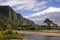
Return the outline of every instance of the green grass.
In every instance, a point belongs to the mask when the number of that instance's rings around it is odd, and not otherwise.
[[[24,38],[23,34],[20,34],[16,32],[8,31],[0,31],[0,40],[11,39],[19,39],[23,40],[23,36]]]

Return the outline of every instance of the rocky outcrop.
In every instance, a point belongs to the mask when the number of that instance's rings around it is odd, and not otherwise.
[[[12,19],[17,19],[17,14],[16,13],[11,7],[7,6],[0,6],[0,14],[5,15],[8,17]]]
[[[19,22],[23,25],[34,25],[35,23],[31,20],[25,18],[21,15],[20,14],[15,12],[10,6],[0,6],[0,15],[4,15],[13,20],[19,20]]]

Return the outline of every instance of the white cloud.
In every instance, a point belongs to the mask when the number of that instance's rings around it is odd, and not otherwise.
[[[0,5],[5,5],[14,6],[20,4],[24,4],[29,2],[26,0],[8,0],[5,2],[0,3]]]
[[[15,8],[13,9],[17,10],[21,10],[34,11],[38,11],[42,9],[44,8],[42,7],[46,8],[48,2],[43,0],[39,2],[36,1],[38,0],[6,0],[4,3],[3,0],[0,4],[1,5],[10,5],[11,7],[15,6]],[[17,5],[18,5],[18,6],[17,7]]]
[[[2,0],[0,0],[1,3]]]
[[[38,12],[34,14],[26,16],[26,18],[32,17],[39,16],[43,14],[45,14],[53,12],[60,12],[60,8],[50,7],[40,12]]]
[[[36,23],[39,24],[44,24],[44,22],[43,22],[46,18],[50,18],[51,19],[56,23],[60,25],[60,8],[50,7],[44,10],[31,15],[30,15],[24,17],[32,20]]]

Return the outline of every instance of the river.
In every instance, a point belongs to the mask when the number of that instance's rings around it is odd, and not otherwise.
[[[60,40],[60,37],[50,37],[44,36],[32,35],[25,35],[25,38],[28,40]]]
[[[24,36],[26,40],[60,40],[60,31],[59,33],[57,32],[58,33],[54,32],[41,32],[29,31],[14,31],[20,33],[26,35]],[[50,37],[49,38],[49,36],[50,36]],[[58,37],[57,38],[57,36],[58,36]]]

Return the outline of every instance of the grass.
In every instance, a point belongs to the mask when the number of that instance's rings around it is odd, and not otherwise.
[[[11,39],[18,39],[23,40],[23,36],[24,38],[23,34],[20,34],[16,32],[8,31],[0,31],[0,40]]]

